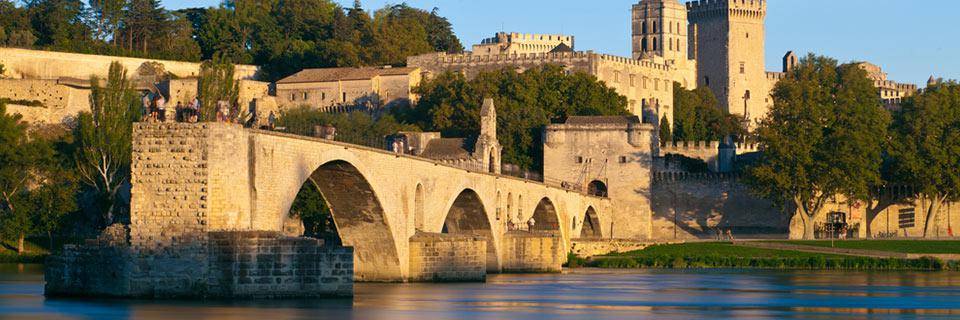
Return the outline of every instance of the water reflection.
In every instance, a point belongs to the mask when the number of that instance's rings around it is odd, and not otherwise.
[[[45,299],[42,295],[42,277],[39,267],[0,265],[0,317],[86,319],[250,319],[265,320],[294,319],[501,319],[587,318],[596,319],[651,318],[735,318],[739,319],[784,318],[864,319],[871,318],[954,318],[960,316],[960,273],[886,272],[860,273],[829,272],[723,271],[635,271],[579,270],[560,275],[494,275],[484,284],[357,284],[355,299],[283,301],[138,301]]]

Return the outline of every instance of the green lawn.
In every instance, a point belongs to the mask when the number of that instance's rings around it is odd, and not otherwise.
[[[27,262],[29,263],[42,262],[45,257],[49,254],[49,250],[35,242],[28,239],[25,243],[25,248],[26,252],[19,256],[16,251],[16,241],[0,241],[0,263],[8,263]]]
[[[782,243],[822,247],[831,247],[847,249],[854,249],[884,251],[901,253],[924,254],[960,254],[960,241],[934,241],[912,240],[851,240],[841,241],[818,240],[814,241],[776,241]]]
[[[785,269],[841,270],[936,270],[955,269],[959,267],[957,263],[948,263],[935,259],[886,259],[800,252],[788,250],[778,250],[736,246],[730,243],[687,243],[685,244],[655,245],[642,250],[596,257],[587,260],[579,259],[570,259],[570,266],[584,266],[604,268],[738,268]]]
[[[624,253],[611,254],[610,256],[651,257],[668,255],[675,256],[714,256],[748,258],[798,258],[821,257],[826,255],[821,254],[800,252],[736,246],[730,243],[687,243],[685,244],[678,244],[656,245],[641,250]]]

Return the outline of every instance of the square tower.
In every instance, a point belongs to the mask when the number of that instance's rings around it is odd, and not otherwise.
[[[678,64],[685,64],[690,58],[688,52],[688,23],[686,7],[677,0],[643,0],[632,6],[632,58],[637,59],[652,56],[659,56]]]
[[[700,0],[686,3],[690,25],[690,44],[691,52],[696,54],[697,63],[698,85],[708,87],[714,92],[722,108],[731,114],[742,116],[748,128],[752,128],[758,120],[763,118],[768,110],[768,85],[765,68],[765,28],[766,0]]]

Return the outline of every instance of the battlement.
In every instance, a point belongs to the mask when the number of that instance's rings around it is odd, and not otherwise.
[[[779,81],[785,78],[787,73],[783,72],[773,72],[769,71],[767,72],[766,73],[766,78],[769,80],[775,81]]]
[[[561,34],[540,34],[520,33],[512,32],[514,33],[499,32],[493,37],[482,39],[481,44],[512,43],[537,42],[554,42],[573,43],[575,37]]]
[[[744,17],[751,17],[762,18],[765,16],[767,5],[766,0],[701,0],[697,1],[691,1],[686,3],[687,10],[691,17],[705,17],[713,15],[726,15]]]
[[[668,71],[672,69],[670,65],[647,59],[638,60],[629,58],[603,54],[598,54],[591,51],[542,53],[516,54],[480,55],[469,53],[458,54],[438,53],[431,53],[408,58],[408,65],[422,66],[426,64],[435,63],[448,65],[453,64],[501,64],[505,65],[518,64],[535,60],[539,61],[561,63],[583,60],[604,61],[657,70]]]
[[[683,141],[681,142],[677,142],[669,143],[665,146],[661,147],[661,154],[665,154],[676,153],[682,154],[683,152],[705,150],[715,151],[719,149],[719,143],[716,141]]]

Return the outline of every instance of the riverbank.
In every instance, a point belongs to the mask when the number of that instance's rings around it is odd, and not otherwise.
[[[16,248],[16,244],[8,241],[0,241],[0,263],[43,263],[46,258],[49,254],[49,250],[46,248],[28,240],[29,241],[25,241],[25,252],[21,254],[18,254]]]
[[[571,256],[568,263],[570,268],[583,267],[634,269],[638,268],[667,269],[743,268],[748,269],[810,270],[856,270],[861,271],[884,270],[912,270],[925,271],[960,270],[960,262],[932,257],[906,258],[886,258],[794,250],[762,248],[731,243],[712,242],[710,243],[694,243],[654,245],[641,250],[597,256],[587,259]],[[929,254],[942,254],[946,252],[960,251],[960,242],[948,241],[957,243],[945,243],[891,244],[891,248],[914,251],[914,254],[924,254],[923,246],[937,248]],[[876,242],[868,245],[858,244],[875,249],[885,248],[883,242]],[[821,249],[826,245],[818,243]]]

